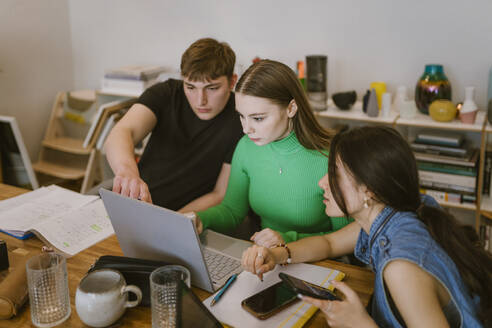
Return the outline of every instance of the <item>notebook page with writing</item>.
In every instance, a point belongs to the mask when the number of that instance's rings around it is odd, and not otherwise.
[[[213,307],[209,306],[214,294],[204,301],[205,306],[217,317],[219,321],[236,328],[249,327],[253,328],[260,327],[280,327],[284,328],[295,327],[302,327],[318,309],[304,302],[297,302],[273,316],[265,320],[260,320],[249,313],[241,307],[241,301],[250,296],[280,281],[278,277],[278,272],[283,272],[312,283],[331,289],[329,286],[331,280],[342,280],[345,275],[340,271],[318,266],[301,263],[282,267],[277,265],[274,270],[264,275],[264,280],[262,283],[257,276],[247,272],[243,272],[237,277],[236,281]]]
[[[52,218],[40,224],[33,226],[31,230],[42,240],[69,256],[73,256],[83,250],[114,234],[114,230],[112,226],[108,215],[101,199],[98,199],[90,203],[75,210],[60,216]]]
[[[90,196],[84,195],[56,186],[51,186],[46,188],[18,196],[19,199],[23,199],[22,203],[17,203],[17,197],[6,200],[10,208],[0,212],[0,229],[4,230],[14,235],[21,235],[29,231],[34,225],[53,217],[61,215],[94,201],[99,196]]]

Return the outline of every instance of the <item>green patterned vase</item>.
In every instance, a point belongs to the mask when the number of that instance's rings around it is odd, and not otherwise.
[[[444,73],[442,65],[433,65],[425,65],[425,71],[417,83],[415,91],[415,102],[420,112],[424,114],[429,114],[429,106],[434,100],[443,99],[451,100],[451,85]]]

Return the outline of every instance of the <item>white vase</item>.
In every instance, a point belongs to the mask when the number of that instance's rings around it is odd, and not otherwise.
[[[475,102],[474,101],[474,95],[475,87],[471,86],[465,88],[465,99],[460,111],[460,113],[465,113],[472,112],[476,110],[477,110],[477,106]]]

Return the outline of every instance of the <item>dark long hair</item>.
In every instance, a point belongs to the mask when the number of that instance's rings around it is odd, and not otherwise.
[[[323,128],[318,122],[314,116],[304,91],[298,79],[293,71],[286,65],[276,61],[268,60],[263,60],[251,65],[242,75],[236,85],[235,92],[247,95],[269,99],[273,103],[286,108],[294,98],[298,108],[296,115],[292,118],[293,128],[300,143],[307,149],[313,149],[323,152],[329,148],[334,132]]]
[[[441,209],[424,205],[420,198],[418,173],[415,159],[412,151],[406,140],[394,129],[386,127],[360,127],[337,134],[332,141],[329,156],[329,166],[328,170],[330,187],[335,200],[341,210],[348,216],[347,209],[342,193],[339,187],[336,172],[336,158],[351,173],[356,183],[365,185],[375,196],[376,200],[399,211],[411,211],[416,212],[418,217],[426,226],[431,235],[441,246],[455,263],[468,290],[470,296],[478,295],[480,299],[480,306],[478,316],[485,326],[492,327],[492,256],[476,243],[478,237],[472,228],[465,226],[461,226],[453,216]]]

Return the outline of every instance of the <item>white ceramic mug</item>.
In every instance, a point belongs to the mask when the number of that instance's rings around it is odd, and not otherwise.
[[[107,269],[101,269],[89,273],[81,280],[77,289],[75,298],[76,310],[82,322],[91,327],[104,327],[112,324],[118,320],[123,314],[126,308],[138,306],[142,298],[142,292],[137,286],[131,285],[127,285],[125,280],[121,273],[115,270]],[[128,299],[128,292],[132,292],[137,296],[137,300],[130,302]]]

